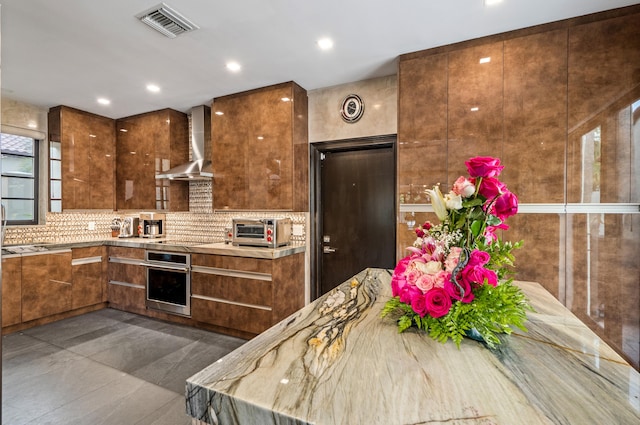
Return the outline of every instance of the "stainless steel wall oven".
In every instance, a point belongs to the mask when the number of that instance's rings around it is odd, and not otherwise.
[[[146,304],[147,308],[190,317],[191,313],[190,302],[191,295],[190,276],[191,261],[190,254],[158,251],[146,251],[144,266],[146,267],[147,287]]]

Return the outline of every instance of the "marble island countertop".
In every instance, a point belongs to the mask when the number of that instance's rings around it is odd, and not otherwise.
[[[500,336],[502,343],[496,350],[488,350],[482,343],[465,339],[458,350],[454,343],[440,344],[421,332],[410,330],[399,335],[392,319],[379,317],[383,305],[390,296],[390,271],[367,269],[187,380],[186,396],[187,412],[199,424],[428,424],[640,424],[640,374],[537,283],[518,282],[537,312],[528,314],[527,333],[516,331],[510,336]]]

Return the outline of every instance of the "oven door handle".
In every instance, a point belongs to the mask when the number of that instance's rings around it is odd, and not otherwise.
[[[184,266],[182,266],[160,265],[152,263],[142,262],[141,265],[145,267],[154,269],[159,270],[166,270],[177,271],[187,273],[189,272],[189,268]]]

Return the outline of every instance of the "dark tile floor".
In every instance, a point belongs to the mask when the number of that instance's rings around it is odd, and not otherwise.
[[[184,388],[186,379],[244,343],[245,340],[178,325],[171,324],[112,309],[106,309],[4,336],[2,340],[2,425],[34,424],[63,424],[172,425],[191,424],[190,418],[185,414]]]

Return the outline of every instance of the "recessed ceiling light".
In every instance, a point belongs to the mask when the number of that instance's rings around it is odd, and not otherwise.
[[[221,116],[225,114],[221,111],[216,111],[215,114],[219,116]]]
[[[317,41],[317,45],[323,50],[328,50],[332,48],[333,46],[333,41],[329,38],[322,38]]]
[[[480,64],[489,63],[491,61],[491,57],[482,57],[484,58],[480,58],[479,62]]]
[[[118,131],[122,132],[126,132],[124,133],[128,132],[128,130],[123,128],[122,128]]]
[[[240,71],[241,67],[241,66],[239,63],[235,62],[229,62],[226,64],[226,68],[230,71],[232,72],[236,72]]]
[[[265,138],[262,136],[258,136],[257,138],[258,140],[262,140]]]
[[[108,99],[104,98],[99,98],[98,97],[97,102],[103,105],[108,105],[112,102]]]
[[[474,112],[479,110],[479,107],[473,107],[469,110]]]
[[[146,87],[146,88],[148,91],[156,93],[160,91],[160,87],[154,84],[148,84]]]
[[[284,102],[289,102],[290,100],[290,98],[286,97],[284,97],[280,99]]]

